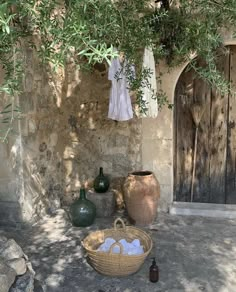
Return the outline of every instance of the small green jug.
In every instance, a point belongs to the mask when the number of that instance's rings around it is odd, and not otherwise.
[[[71,219],[74,226],[80,227],[84,227],[89,226],[94,222],[96,215],[96,208],[95,206],[90,200],[86,199],[86,195],[85,190],[86,189],[82,188],[80,190],[80,197],[73,202],[70,208]]]
[[[110,183],[108,177],[103,174],[103,169],[104,168],[100,167],[100,171],[98,176],[95,178],[94,183],[94,190],[98,193],[103,193],[107,191],[109,187]]]

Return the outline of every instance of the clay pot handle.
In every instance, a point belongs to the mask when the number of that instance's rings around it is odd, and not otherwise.
[[[114,227],[116,231],[117,229],[117,223],[120,222],[122,226],[123,229],[127,229],[126,228],[124,221],[120,218],[117,218],[114,223]]]
[[[121,243],[117,242],[116,242],[112,244],[109,250],[109,254],[112,254],[112,248],[115,246],[119,246],[120,250],[120,253],[118,254],[123,254],[123,247]]]

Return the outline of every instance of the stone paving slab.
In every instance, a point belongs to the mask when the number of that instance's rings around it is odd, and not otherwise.
[[[22,247],[30,259],[36,272],[36,278],[42,283],[47,292],[163,292],[199,292],[203,291],[212,292],[236,292],[236,220],[181,216],[176,216],[160,213],[155,223],[145,229],[152,237],[154,244],[153,250],[140,270],[135,274],[127,277],[119,278],[106,277],[97,273],[86,261],[81,242],[86,235],[93,230],[110,228],[115,218],[98,218],[94,225],[88,228],[80,228],[72,227],[70,223],[66,218],[65,213],[61,210],[53,218],[49,217],[35,226],[17,230],[12,228],[2,229],[1,233],[15,239]],[[160,281],[154,284],[149,282],[148,273],[153,255],[157,258],[160,271]]]

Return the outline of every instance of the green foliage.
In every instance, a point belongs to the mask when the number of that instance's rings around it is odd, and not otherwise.
[[[14,121],[20,119],[21,113],[21,111],[19,107],[18,106],[14,106],[14,100],[12,100],[12,103],[7,104],[0,112],[0,124],[1,122],[0,131],[0,141],[5,142],[9,141],[8,140],[9,134],[13,134],[15,133],[14,126]]]
[[[43,62],[53,64],[55,70],[64,65],[69,58],[73,58],[79,67],[92,66],[96,63],[109,62],[113,57],[117,56],[113,49],[115,47],[124,52],[130,63],[136,65],[136,76],[130,80],[132,90],[136,90],[137,102],[144,113],[146,105],[142,97],[142,88],[148,85],[148,76],[153,73],[147,68],[142,71],[142,53],[145,46],[153,48],[157,61],[164,57],[170,66],[175,66],[183,62],[190,61],[190,66],[212,86],[215,86],[224,93],[228,90],[229,86],[217,70],[216,62],[217,58],[217,49],[223,47],[222,39],[219,29],[236,27],[236,0],[188,0],[170,1],[170,9],[160,8],[150,9],[149,0],[59,0],[2,0],[0,6],[0,57],[1,63],[6,73],[5,78],[0,90],[10,96],[15,96],[20,92],[23,67],[20,56],[21,43],[24,38],[28,40],[34,35],[41,41],[37,49]],[[157,98],[160,106],[167,104],[171,107],[164,92],[159,90],[158,94],[152,98]],[[191,53],[195,53],[203,59],[206,66],[202,69],[194,60],[190,60]],[[129,68],[126,75],[130,78]],[[11,110],[13,113],[14,105]]]
[[[223,1],[212,0],[208,1],[198,0],[191,1],[187,0],[179,0],[178,8],[173,5],[169,11],[166,11],[164,18],[160,10],[156,10],[154,14],[156,20],[152,24],[155,31],[162,46],[162,54],[166,57],[167,61],[170,66],[175,66],[185,61],[190,61],[190,67],[194,68],[201,78],[205,79],[211,86],[214,86],[224,94],[229,89],[229,85],[225,81],[218,70],[216,65],[218,49],[225,50],[220,29],[231,29],[236,27],[236,0],[221,0]],[[189,58],[193,52],[204,61],[204,67],[199,67],[194,59]]]

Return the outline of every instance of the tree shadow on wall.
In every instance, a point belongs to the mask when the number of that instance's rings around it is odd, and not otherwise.
[[[81,186],[87,181],[90,187],[93,179],[98,175],[99,166],[104,168],[104,173],[113,178],[127,177],[128,172],[141,169],[141,121],[135,119],[125,122],[118,123],[107,118],[109,99],[110,82],[107,77],[107,67],[102,64],[96,64],[92,71],[83,72],[78,70],[73,62],[67,64],[64,70],[59,70],[56,75],[48,63],[47,67],[41,64],[35,51],[25,44],[25,75],[23,92],[20,96],[20,104],[24,114],[21,125],[24,191],[24,197],[25,205],[29,207],[29,211],[40,217],[54,212],[60,205],[60,201],[64,204],[70,205],[74,193],[78,193]]]
[[[100,64],[96,64],[92,71],[78,71],[73,63],[65,67],[64,79],[61,91],[61,97],[59,122],[61,130],[58,142],[61,145],[59,150],[62,157],[64,172],[63,180],[65,184],[65,191],[68,195],[69,200],[66,202],[67,196],[62,197],[65,203],[70,203],[70,194],[77,192],[82,184],[87,183],[90,188],[93,180],[98,174],[99,167],[103,167],[105,174],[111,177],[125,177],[131,171],[141,168],[140,152],[141,142],[140,121],[134,120],[120,123],[107,119],[109,99],[110,82],[107,77],[107,66]]]

